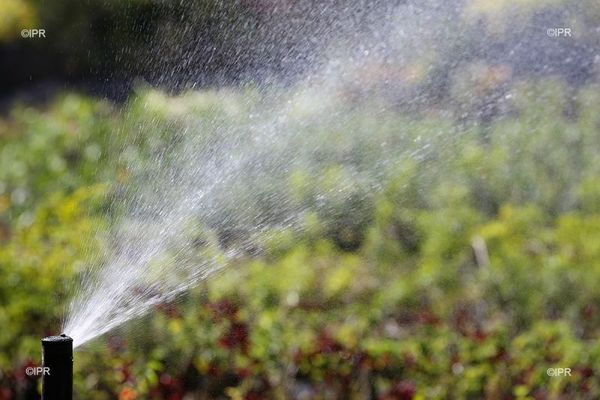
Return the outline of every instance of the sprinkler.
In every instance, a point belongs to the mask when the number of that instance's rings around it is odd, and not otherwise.
[[[43,363],[44,370],[42,385],[42,400],[72,400],[73,382],[73,339],[65,334],[58,336],[52,336],[42,339]]]

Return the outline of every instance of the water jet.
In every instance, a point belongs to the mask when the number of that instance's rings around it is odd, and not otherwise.
[[[64,333],[58,336],[50,336],[42,339],[42,361],[44,369],[42,384],[42,400],[72,400],[73,384],[73,339]]]

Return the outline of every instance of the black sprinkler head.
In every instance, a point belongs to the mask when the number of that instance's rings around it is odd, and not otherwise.
[[[73,384],[73,339],[65,334],[58,336],[52,336],[42,339],[43,361],[42,400],[72,400]]]

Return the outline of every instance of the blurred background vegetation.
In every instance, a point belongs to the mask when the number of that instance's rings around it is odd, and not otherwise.
[[[229,245],[227,228],[218,222],[268,213],[271,220],[283,217],[289,206],[305,210],[301,230],[269,232],[255,242],[255,248],[217,276],[180,298],[76,351],[76,399],[88,399],[291,398],[304,399],[595,399],[600,397],[600,309],[600,84],[598,64],[600,8],[596,1],[523,1],[518,8],[506,2],[470,0],[440,10],[459,19],[455,26],[463,31],[441,55],[397,66],[366,65],[335,94],[348,112],[311,123],[311,113],[296,113],[297,127],[320,139],[319,152],[307,167],[281,172],[279,186],[266,186],[247,216],[233,211],[235,204],[223,203],[222,213],[205,222],[222,245]],[[234,127],[261,96],[258,90],[237,83],[286,71],[307,53],[290,41],[319,33],[324,20],[306,28],[292,17],[304,9],[292,3],[199,1],[188,3],[143,0],[115,1],[4,0],[0,8],[0,77],[3,111],[0,121],[0,349],[0,399],[38,399],[39,380],[25,375],[25,367],[40,364],[40,337],[57,333],[72,283],[88,263],[101,263],[103,239],[117,210],[113,204],[138,170],[189,124],[223,117]],[[354,181],[354,169],[376,169],[373,148],[387,141],[405,149],[392,159],[393,168],[379,191],[372,192],[373,183]],[[196,50],[177,48],[152,64],[136,62],[171,43],[182,40],[174,26],[181,21],[196,21],[190,32]],[[286,21],[307,33],[271,39],[267,32]],[[44,27],[53,40],[25,41],[18,32],[27,27]],[[577,38],[548,38],[547,27],[572,25]],[[571,377],[548,377],[547,368],[572,368]],[[263,208],[270,189],[286,201]],[[355,108],[372,91],[384,96]],[[253,50],[232,58],[239,46]],[[508,48],[499,58],[491,49]],[[183,61],[181,53],[198,56]]]

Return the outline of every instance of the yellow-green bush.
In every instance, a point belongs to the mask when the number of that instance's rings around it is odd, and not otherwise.
[[[275,226],[288,207],[305,210],[296,230],[277,229],[252,238],[261,252],[239,258],[217,276],[172,303],[159,306],[148,315],[110,333],[76,351],[76,397],[84,399],[183,398],[185,394],[215,398],[364,398],[369,394],[381,399],[510,398],[598,398],[600,389],[596,378],[600,361],[598,301],[597,287],[600,283],[600,223],[594,186],[598,169],[597,97],[592,87],[580,90],[575,105],[562,98],[551,104],[538,100],[538,96],[565,96],[560,82],[547,82],[514,90],[515,114],[493,122],[486,137],[478,127],[460,127],[449,118],[411,118],[394,113],[357,115],[341,120],[317,118],[317,125],[291,121],[322,140],[317,157],[306,150],[307,161],[270,178],[279,185],[260,187],[261,194],[286,198],[280,209],[267,210]],[[248,110],[261,101],[257,93],[195,93],[173,98],[154,92],[141,92],[118,114],[107,104],[68,94],[41,111],[19,106],[1,123],[1,162],[0,323],[0,383],[10,397],[36,391],[36,382],[22,375],[25,364],[39,362],[39,338],[57,330],[72,288],[86,263],[96,263],[104,242],[94,233],[110,229],[111,218],[121,211],[106,199],[120,200],[120,191],[151,163],[153,153],[167,144],[175,145],[187,126],[200,124],[194,134],[216,135],[246,126]],[[354,170],[371,171],[379,166],[372,154],[378,142],[397,139],[408,150],[384,153],[393,168],[362,176],[379,180],[380,191],[362,181],[356,185]],[[266,215],[259,206],[235,214],[242,222]],[[547,368],[572,368],[571,377],[548,377]],[[29,194],[25,202],[14,202],[14,191],[24,187]],[[346,145],[337,147],[340,131],[348,133]],[[236,205],[225,203],[220,219]],[[59,158],[70,168],[53,168]],[[224,226],[210,225],[216,237]],[[563,113],[565,107],[575,107],[575,113]],[[426,153],[414,154],[428,142]]]

